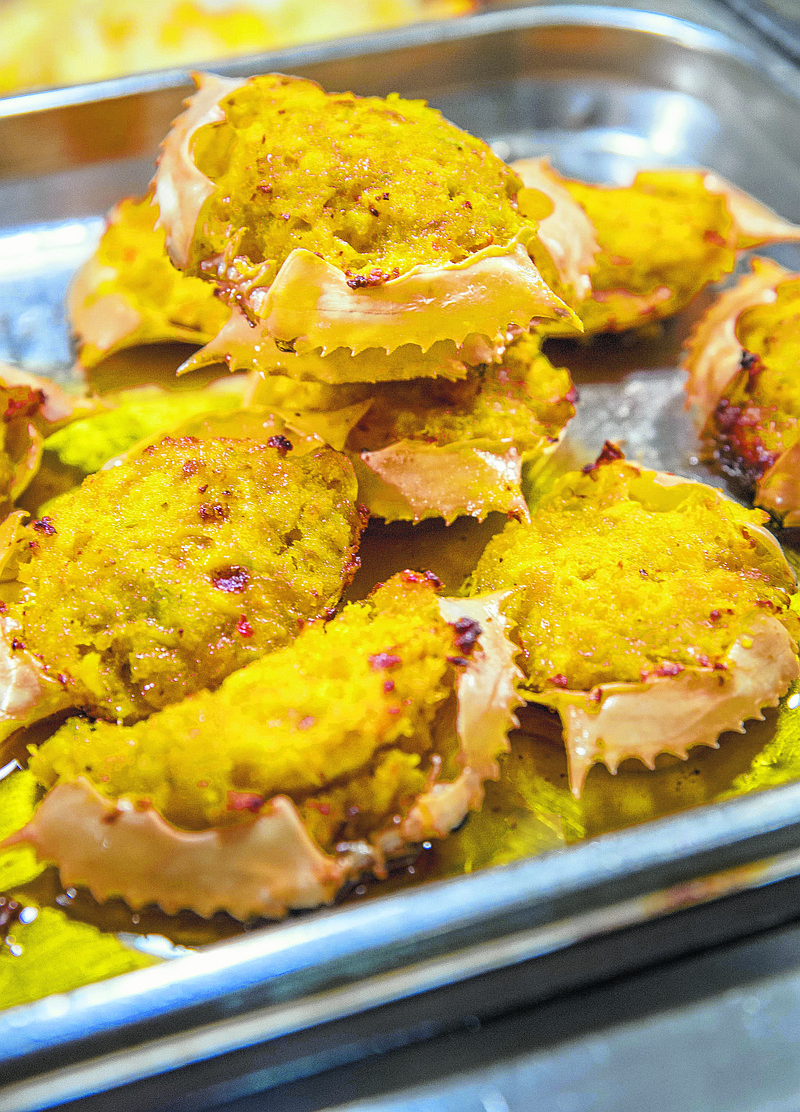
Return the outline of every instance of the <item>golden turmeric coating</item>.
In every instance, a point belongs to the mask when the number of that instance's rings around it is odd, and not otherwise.
[[[795,640],[800,632],[796,616],[786,608],[795,587],[788,566],[760,527],[767,515],[742,508],[710,488],[687,482],[666,485],[657,475],[620,460],[618,451],[607,445],[605,457],[581,473],[567,473],[535,509],[530,524],[511,523],[487,545],[469,588],[476,593],[508,587],[520,588],[508,613],[519,622],[516,635],[522,649],[521,663],[530,693],[563,689],[588,691],[600,684],[617,681],[636,683],[661,676],[674,676],[688,668],[715,669],[758,614],[779,617]]]
[[[483,142],[460,130],[422,101],[408,101],[396,96],[359,98],[350,93],[328,94],[312,81],[272,74],[251,79],[221,99],[222,121],[202,125],[193,138],[194,165],[216,186],[196,221],[187,271],[216,280],[222,287],[247,285],[248,279],[266,288],[293,248],[307,248],[344,272],[353,288],[379,285],[419,264],[441,265],[460,261],[493,244],[507,244],[526,229],[532,235],[536,227],[518,214],[515,199],[522,182]]]
[[[365,602],[350,604],[334,621],[307,626],[294,643],[234,673],[214,693],[202,692],[129,727],[72,718],[32,756],[31,769],[46,788],[86,775],[103,795],[148,803],[173,824],[192,831],[250,821],[268,799],[279,793],[289,794],[319,846],[330,850],[339,842],[365,837],[405,810],[455,753],[455,730],[435,732],[479,632],[476,622],[449,624],[441,617],[433,577],[404,572],[381,587]]]
[[[305,622],[331,611],[357,565],[357,550],[362,521],[354,502],[356,485],[350,463],[328,447],[301,458],[286,457],[288,442],[280,436],[275,445],[223,438],[202,441],[189,438],[166,439],[120,466],[89,476],[79,488],[56,499],[49,515],[32,524],[32,539],[3,616],[7,627],[16,628],[16,644],[38,659],[46,675],[59,678],[70,704],[111,719],[135,719],[201,688],[215,686],[235,668],[293,639]]]
[[[92,368],[114,352],[137,345],[172,341],[202,344],[211,339],[225,323],[230,310],[217,299],[209,285],[184,274],[173,266],[166,252],[164,231],[155,226],[160,212],[150,196],[139,199],[127,198],[113,207],[107,218],[107,226],[96,251],[74,278],[69,292],[68,307],[79,345],[79,364],[86,369]]]

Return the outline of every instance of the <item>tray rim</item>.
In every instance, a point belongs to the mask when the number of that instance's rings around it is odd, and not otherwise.
[[[727,13],[736,18],[741,37],[733,37],[732,29],[724,31],[667,12],[633,6],[619,7],[612,3],[595,4],[588,0],[569,3],[524,5],[485,11],[463,17],[419,23],[404,27],[221,60],[212,59],[190,66],[143,72],[129,76],[69,86],[54,87],[0,97],[0,119],[29,115],[140,94],[176,89],[193,90],[192,73],[205,68],[232,77],[268,72],[274,63],[286,63],[286,70],[332,61],[397,51],[406,48],[479,37],[495,33],[554,25],[578,26],[583,24],[662,35],[686,47],[702,47],[714,53],[723,52],[751,65],[766,62],[768,76],[800,100],[800,73],[742,18],[729,9]],[[704,6],[700,0],[698,15]]]
[[[341,1016],[376,1004],[377,997],[342,1003],[346,987],[388,984],[387,973],[412,968],[421,970],[419,981],[405,985],[406,996],[430,991],[444,968],[448,976],[475,976],[478,967],[465,963],[460,972],[453,965],[471,949],[465,940],[476,929],[510,941],[506,951],[497,946],[487,968],[500,967],[683,908],[800,875],[800,783],[675,814],[521,862],[439,882],[360,905],[337,908],[202,948],[198,953],[0,1013],[5,1063],[25,1070],[33,1079],[23,1085],[32,1099],[39,1065],[56,1049],[86,1063],[96,1053],[94,1040],[113,1031],[122,1039],[157,1015],[180,1016],[231,991],[231,972],[238,972],[242,991],[252,985],[279,987],[282,995],[268,1006],[284,1014],[271,1038],[287,1032],[289,1004],[340,994]],[[800,102],[800,75],[762,43],[747,44],[711,28],[660,12],[571,4],[488,12],[450,23],[423,24],[381,36],[372,35],[245,58],[214,68],[226,73],[250,72],[263,59],[302,65],[529,27],[560,25],[590,25],[665,35],[681,44],[734,55]],[[170,70],[76,87],[24,94],[0,102],[0,116],[24,115],[166,88],[188,87],[186,70]],[[396,945],[402,950],[392,969],[376,964],[370,973],[342,981],[341,963],[352,959],[360,940],[362,960]],[[438,939],[429,956],[429,967],[404,959],[412,936],[416,947]],[[175,1054],[198,1026],[192,1018],[181,1030],[160,1041]],[[517,930],[513,925],[519,916],[550,907],[550,918]],[[264,1004],[246,1005],[215,1029],[264,1011]],[[0,1109],[14,1107],[23,1090],[15,1085],[0,1094]],[[599,903],[572,911],[569,903],[589,894]],[[305,971],[315,968],[328,975],[310,988]],[[277,964],[293,964],[294,985]],[[776,61],[775,71],[761,68],[764,56]],[[781,77],[788,67],[793,77],[786,88]],[[103,1084],[124,1084],[110,1072]],[[592,919],[591,914],[604,907],[608,916]],[[657,848],[666,831],[670,845]],[[721,877],[719,884],[705,883],[707,877]],[[409,933],[410,908],[416,918]],[[227,1048],[217,1039],[218,1054]],[[454,907],[462,917],[454,924]]]

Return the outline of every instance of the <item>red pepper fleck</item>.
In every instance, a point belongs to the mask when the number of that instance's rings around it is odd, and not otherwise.
[[[204,494],[208,489],[208,484],[204,484],[198,488],[198,493],[200,494]]]
[[[432,585],[437,590],[443,586],[442,581],[433,572],[429,570],[422,573],[414,572],[408,569],[400,573],[400,577],[404,583],[424,583]]]
[[[233,565],[214,572],[211,577],[214,587],[227,593],[238,594],[244,592],[249,585],[250,577],[248,569],[241,566]]]
[[[649,674],[661,677],[674,676],[684,671],[684,666],[678,662],[672,661],[665,661]]]
[[[249,811],[256,814],[261,808],[265,798],[257,793],[240,791],[227,791],[227,811]]]
[[[608,463],[624,459],[624,454],[619,446],[606,439],[602,450],[595,462],[584,466],[582,470],[584,474],[590,474],[597,470],[603,464]]]
[[[286,437],[280,434],[276,434],[267,439],[267,445],[276,449],[281,457],[285,457],[288,452],[292,450],[293,445]]]
[[[56,529],[50,517],[45,516],[40,519],[32,521],[32,526],[36,531],[48,535],[53,535],[56,533]]]
[[[315,717],[312,715],[307,715],[298,722],[298,730],[306,730],[312,727],[315,723]]]
[[[200,518],[204,523],[213,522],[221,523],[228,520],[230,516],[230,508],[220,503],[215,503],[207,504],[205,503],[199,506],[198,513]]]
[[[579,392],[576,386],[573,384],[564,396],[565,401],[574,405],[579,401]]]
[[[449,656],[446,658],[448,662],[456,666],[466,667],[469,663],[469,661],[466,657],[457,655],[455,656]]]
[[[568,678],[563,674],[558,673],[548,679],[555,686],[564,689],[568,688]]]
[[[3,416],[3,421],[8,422],[18,416],[33,414],[44,405],[46,399],[43,391],[39,389],[33,390],[27,387],[12,387],[9,392],[9,396]]]
[[[720,233],[712,229],[706,229],[703,234],[703,240],[716,246],[722,247],[726,246],[726,240]]]
[[[184,477],[188,478],[193,476],[198,473],[199,466],[197,461],[193,459],[188,459],[183,462],[182,471]]]
[[[329,804],[318,801],[316,800],[310,799],[305,802],[307,806],[317,811],[324,816],[329,816],[331,808]]]
[[[387,652],[381,652],[370,655],[368,658],[370,665],[373,670],[381,670],[391,668],[401,663],[401,657],[393,653]]]
[[[254,635],[254,631],[251,625],[245,615],[241,615],[238,620],[237,625],[237,631],[242,637],[249,638]]]
[[[456,633],[455,640],[456,645],[461,652],[467,654],[471,652],[481,635],[482,630],[478,622],[468,617],[462,617],[452,624]]]
[[[388,694],[392,692],[395,688],[395,681],[391,679],[384,680],[383,688],[384,692]]]

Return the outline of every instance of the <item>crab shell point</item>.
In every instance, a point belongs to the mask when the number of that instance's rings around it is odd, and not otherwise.
[[[165,229],[168,253],[175,266],[183,270],[188,266],[193,236],[202,207],[215,189],[214,183],[197,168],[192,156],[191,146],[195,133],[206,124],[223,121],[226,117],[219,102],[247,82],[205,73],[194,75],[198,89],[186,102],[186,110],[178,116],[163,143],[156,173],[153,181],[160,214],[157,225]]]

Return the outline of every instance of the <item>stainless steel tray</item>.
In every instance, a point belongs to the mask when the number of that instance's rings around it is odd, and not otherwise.
[[[800,784],[670,817],[529,861],[291,920],[142,971],[0,1015],[0,1109],[45,1107],[76,1098],[87,1108],[113,1088],[115,1108],[185,1101],[262,1088],[496,1011],[714,940],[727,939],[796,914],[800,855]],[[505,158],[548,152],[564,172],[596,180],[625,181],[639,165],[709,165],[794,220],[800,220],[800,75],[735,20],[685,0],[656,13],[581,4],[496,11],[467,20],[275,54],[216,68],[233,75],[275,69],[313,76],[329,88],[426,97],[458,123],[489,139]],[[93,248],[105,209],[120,196],[144,188],[154,154],[190,83],[176,71],[0,101],[0,358],[66,372],[71,360],[62,299],[70,272]],[[584,367],[575,367],[584,402],[569,438],[574,453],[592,456],[606,435],[626,438],[630,456],[703,478],[682,400],[676,363],[683,320],[643,353],[618,343],[596,347]],[[800,268],[797,248],[773,252],[788,265]],[[695,13],[707,26],[675,17]]]

